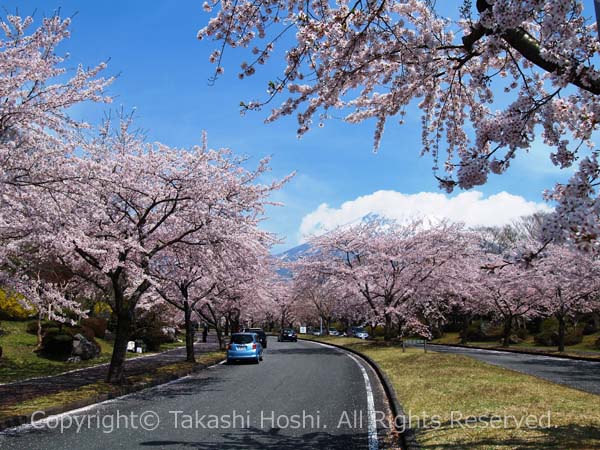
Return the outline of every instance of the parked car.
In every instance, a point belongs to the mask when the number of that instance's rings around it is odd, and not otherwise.
[[[321,336],[321,332],[320,328],[314,328],[311,333],[312,335],[317,336]]]
[[[265,332],[260,328],[245,328],[242,332],[249,333],[254,333],[258,335],[261,344],[263,348],[267,349],[267,336]]]
[[[333,328],[329,328],[329,335],[332,336],[340,336],[340,333],[337,329]]]
[[[362,339],[367,339],[369,336],[368,332],[362,327],[352,327],[347,331],[347,335],[351,337],[354,337]]]
[[[257,364],[263,359],[263,348],[260,342],[258,335],[254,333],[235,333],[231,335],[230,342],[227,347],[227,362],[229,363],[235,361],[242,360],[251,361]]]
[[[281,331],[278,337],[278,342],[287,341],[297,342],[297,335],[296,331],[290,328],[286,328]]]

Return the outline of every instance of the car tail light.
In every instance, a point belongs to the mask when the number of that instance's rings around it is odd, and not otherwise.
[[[226,348],[228,349],[226,350],[231,350],[232,349],[232,345],[230,344],[228,344]]]
[[[252,348],[254,351],[257,347],[257,345],[256,344],[252,344]]]

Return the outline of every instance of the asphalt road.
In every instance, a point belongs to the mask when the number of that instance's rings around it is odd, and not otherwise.
[[[600,362],[574,360],[561,358],[506,352],[437,345],[432,345],[427,348],[434,351],[466,355],[488,363],[542,378],[546,380],[596,394],[600,394]]]
[[[219,365],[178,381],[64,415],[52,417],[43,422],[6,431],[0,435],[0,449],[50,450],[55,449],[201,449],[205,450],[242,449],[292,450],[299,449],[371,449],[384,448],[385,427],[382,420],[377,434],[373,433],[374,419],[380,419],[388,413],[381,387],[375,376],[366,364],[339,350],[309,342],[279,343],[272,338],[260,364]],[[372,388],[370,408],[367,384]]]

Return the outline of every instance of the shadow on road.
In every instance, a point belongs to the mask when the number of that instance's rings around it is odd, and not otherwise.
[[[344,354],[338,351],[328,348],[302,348],[271,349],[268,350],[268,353],[265,353],[265,357],[271,354],[308,355],[317,355],[340,356],[344,356]]]
[[[365,435],[347,434],[332,434],[325,432],[315,432],[292,436],[284,434],[277,428],[266,430],[252,427],[247,429],[220,435],[223,439],[218,442],[202,442],[167,440],[157,440],[141,442],[140,446],[144,447],[161,449],[170,447],[203,450],[242,450],[254,449],[277,450],[295,450],[299,449],[308,450],[339,450],[362,449],[366,447],[367,439]]]
[[[151,402],[160,399],[171,399],[183,396],[197,395],[200,392],[222,392],[223,390],[218,388],[218,385],[222,384],[222,379],[213,376],[200,378],[193,377],[189,378],[181,379],[174,383],[156,388],[153,388],[133,394],[135,399]]]

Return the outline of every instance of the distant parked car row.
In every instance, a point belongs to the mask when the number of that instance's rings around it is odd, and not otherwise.
[[[335,328],[329,328],[328,330],[330,336],[343,336],[354,337],[362,339],[366,339],[369,338],[369,334],[363,327],[357,326],[349,327],[346,332],[342,332]],[[320,336],[325,333],[325,329],[322,333],[320,328],[308,328],[306,333],[316,336]]]

